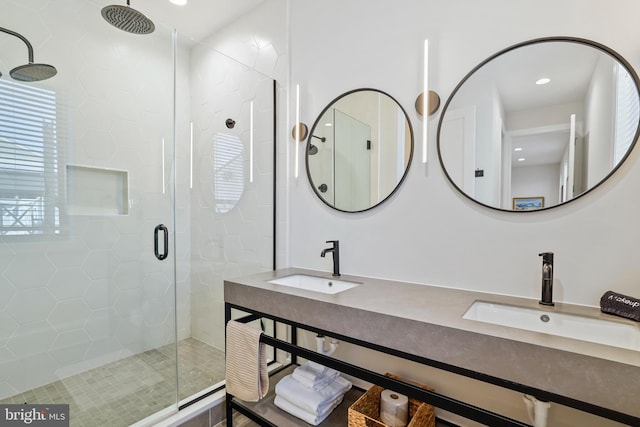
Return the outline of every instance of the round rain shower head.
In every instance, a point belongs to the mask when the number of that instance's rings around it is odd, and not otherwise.
[[[47,64],[32,63],[16,67],[10,71],[10,76],[15,80],[26,82],[34,82],[48,79],[56,75],[57,71],[55,67]]]
[[[55,67],[47,64],[34,63],[33,47],[27,38],[17,32],[4,28],[0,27],[0,32],[8,34],[18,38],[24,42],[28,51],[28,64],[16,67],[10,71],[10,76],[15,80],[27,82],[41,81],[52,77],[56,75],[57,71]]]
[[[153,22],[142,13],[130,7],[127,0],[127,6],[117,5],[112,5],[104,7],[101,11],[102,16],[108,23],[121,30],[135,34],[150,34],[155,30],[155,26]]]

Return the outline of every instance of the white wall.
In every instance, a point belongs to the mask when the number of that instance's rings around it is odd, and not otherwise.
[[[559,188],[558,185],[560,178],[560,166],[557,164],[550,164],[546,165],[526,166],[520,166],[512,168],[512,198],[544,197],[544,207],[552,206],[558,203]]]
[[[468,201],[449,185],[436,159],[435,138],[437,116],[430,120],[431,129],[430,162],[425,166],[415,160],[401,189],[382,206],[362,214],[345,214],[330,209],[315,197],[304,175],[290,181],[289,265],[329,271],[331,262],[318,256],[326,239],[341,240],[342,272],[537,298],[540,292],[540,251],[556,252],[556,300],[596,306],[603,291],[613,289],[633,295],[638,293],[640,227],[634,227],[634,213],[640,205],[640,196],[634,188],[640,177],[637,152],[633,154],[611,180],[596,191],[568,205],[544,212],[525,214],[511,214],[487,210]],[[532,38],[560,34],[593,39],[611,47],[638,66],[636,34],[640,32],[631,17],[640,7],[635,1],[619,1],[615,10],[598,2],[514,2],[494,0],[479,5],[469,0],[452,5],[434,2],[404,1],[401,6],[382,1],[351,1],[347,4],[333,0],[320,3],[291,2],[292,84],[300,84],[303,121],[312,123],[324,106],[340,93],[359,87],[377,87],[390,93],[408,110],[415,130],[422,125],[412,106],[421,89],[422,39],[431,39],[431,85],[445,100],[462,76],[489,55],[509,45]],[[320,37],[308,27],[308,17],[333,29]],[[370,28],[388,28],[393,24],[393,31],[374,31]],[[490,267],[500,260],[500,274]],[[366,9],[366,22],[360,18]],[[592,242],[602,242],[595,249]]]
[[[587,96],[586,107],[586,133],[589,137],[588,158],[588,187],[596,184],[608,174],[613,164],[613,150],[611,142],[614,138],[615,110],[615,67],[609,58],[601,58],[597,64]]]
[[[346,273],[535,298],[540,297],[540,251],[554,251],[556,263],[554,297],[558,301],[597,306],[600,297],[608,288],[630,295],[640,295],[640,247],[636,213],[640,207],[640,194],[635,190],[640,180],[640,155],[637,149],[611,179],[595,191],[569,204],[546,211],[520,214],[501,212],[478,206],[461,195],[449,184],[437,160],[435,140],[439,113],[430,120],[429,164],[420,164],[420,132],[416,132],[416,154],[405,182],[396,194],[376,209],[355,215],[334,211],[316,198],[303,173],[288,180],[288,256],[278,264],[330,271],[332,261],[318,256],[327,239],[341,240],[341,270]],[[302,121],[312,123],[327,103],[343,92],[364,86],[382,89],[397,99],[408,111],[415,131],[423,125],[412,104],[422,89],[422,48],[425,37],[431,41],[431,84],[444,101],[465,74],[490,55],[506,47],[533,38],[558,35],[588,38],[612,47],[636,67],[640,66],[640,30],[635,21],[640,9],[640,3],[629,0],[606,4],[598,0],[538,1],[517,2],[501,0],[443,2],[414,0],[391,2],[380,0],[328,0],[321,2],[291,2],[291,84],[300,84]],[[406,364],[342,346],[337,355],[382,372],[391,371],[427,381],[444,393],[526,420],[520,395],[483,387]],[[611,424],[592,418],[581,419],[577,411],[562,411],[554,404],[551,420],[554,426],[602,426]],[[280,141],[292,153],[293,143],[286,134]],[[311,22],[322,23],[322,37]],[[289,157],[289,168],[295,161]]]

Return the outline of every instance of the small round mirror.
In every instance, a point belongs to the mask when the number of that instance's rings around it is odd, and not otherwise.
[[[335,209],[346,212],[360,212],[373,208],[387,199],[394,193],[406,176],[413,154],[413,131],[406,112],[395,99],[383,92],[375,89],[358,89],[344,94],[332,101],[321,113],[309,133],[306,150],[306,164],[309,181],[314,191],[323,202]]]
[[[638,77],[626,61],[612,50],[594,42],[577,38],[554,37],[534,40],[510,47],[492,56],[473,69],[456,87],[443,109],[438,128],[438,155],[445,173],[455,188],[471,200],[491,208],[508,211],[527,211],[551,208],[573,200],[596,188],[617,170],[630,153],[638,137],[640,110]]]

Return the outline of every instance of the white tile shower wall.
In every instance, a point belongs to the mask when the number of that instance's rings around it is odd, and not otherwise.
[[[252,11],[193,47],[190,53],[191,119],[194,123],[194,185],[191,202],[191,331],[193,337],[221,349],[224,344],[223,279],[272,269],[272,220],[273,200],[271,99],[272,78],[282,84],[287,76],[286,0],[267,0]],[[213,163],[215,151],[214,138],[221,134],[239,138],[243,148],[243,193],[236,205],[227,212],[216,212]],[[248,177],[249,103],[252,99],[255,103],[255,180],[250,184]],[[230,130],[224,125],[227,118],[236,119],[236,128]],[[285,117],[282,109],[278,114]]]
[[[288,41],[286,20],[288,0],[266,0],[249,13],[239,18],[231,24],[218,31],[202,42],[206,45],[262,74],[273,78],[282,84],[286,80],[288,69]]]
[[[315,197],[302,172],[300,179],[291,181],[289,199],[291,210],[289,251],[290,265],[330,271],[330,261],[318,257],[326,239],[341,239],[341,267],[344,272],[534,298],[540,298],[540,251],[556,252],[556,300],[596,306],[603,292],[611,288],[632,295],[639,295],[640,260],[640,230],[637,219],[640,197],[636,188],[640,178],[639,151],[637,147],[622,168],[604,185],[574,203],[548,211],[522,215],[497,212],[477,206],[458,194],[447,181],[438,162],[435,139],[439,113],[429,120],[430,132],[429,162],[426,166],[417,161],[420,150],[420,133],[416,131],[416,154],[407,179],[397,193],[382,206],[362,214],[345,214],[329,209]],[[504,48],[528,39],[557,35],[583,37],[608,45],[626,58],[638,70],[640,30],[634,19],[640,11],[640,4],[632,0],[621,0],[612,5],[597,0],[557,2],[552,1],[516,2],[505,0],[443,2],[410,0],[398,2],[356,0],[347,2],[331,0],[320,2],[291,2],[291,82],[299,82],[306,92],[302,106],[304,121],[311,123],[326,104],[342,92],[361,87],[375,87],[389,92],[408,110],[415,131],[423,125],[412,106],[421,90],[422,46],[425,38],[430,40],[431,85],[445,101],[462,77],[488,56]],[[310,25],[310,19],[322,26]]]
[[[217,52],[202,47],[192,49],[191,107],[194,125],[194,184],[191,209],[192,243],[191,251],[192,301],[192,336],[217,348],[224,348],[223,279],[270,269],[272,261],[273,155],[272,120],[272,80]],[[250,101],[254,101],[254,181],[250,183],[249,144]],[[229,130],[224,123],[230,118],[235,121],[235,127]],[[220,165],[220,159],[228,156],[227,163]],[[232,194],[223,192],[231,186]]]
[[[7,26],[25,35],[33,43],[37,60],[57,66],[58,76],[44,83],[32,85],[55,90],[60,106],[58,119],[59,171],[63,173],[67,164],[129,171],[129,215],[116,216],[62,216],[66,223],[59,236],[17,236],[0,238],[0,399],[114,360],[174,341],[174,296],[171,262],[159,263],[153,255],[152,234],[155,225],[162,222],[172,227],[171,166],[166,169],[167,194],[162,194],[161,139],[166,141],[165,158],[173,158],[172,93],[172,48],[170,31],[160,26],[152,37],[141,38],[116,30],[102,20],[99,8],[92,2],[45,3],[2,0],[0,7]],[[24,46],[4,36],[0,41],[3,53],[2,72],[25,62]]]

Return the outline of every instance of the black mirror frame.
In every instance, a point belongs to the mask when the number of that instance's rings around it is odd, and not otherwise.
[[[318,198],[326,205],[338,211],[348,213],[356,213],[368,211],[380,205],[392,197],[398,190],[407,176],[412,163],[415,145],[413,127],[410,119],[404,107],[393,97],[382,90],[370,88],[359,88],[344,93],[333,99],[320,113],[316,119],[307,137],[307,142],[305,145],[305,164],[308,181],[312,189]],[[312,136],[320,120],[329,109],[339,100],[349,95],[365,91],[370,91],[379,93],[385,95],[395,102],[402,111],[407,122],[410,134],[411,142],[411,147],[406,167],[403,176],[397,183],[394,189],[382,200],[366,209],[350,211],[338,208],[334,206],[324,199],[321,194],[315,186],[310,173],[309,160],[309,150],[312,143]]]
[[[483,61],[466,74],[450,94],[442,110],[439,120],[437,131],[437,150],[439,162],[446,177],[450,184],[460,193],[468,199],[477,204],[488,208],[502,212],[520,213],[534,213],[548,210],[565,205],[581,198],[599,187],[611,177],[624,163],[630,155],[636,145],[640,132],[640,120],[633,139],[626,153],[607,175],[589,189],[569,200],[548,207],[544,207],[540,209],[519,211],[504,209],[483,203],[466,194],[453,180],[447,171],[442,158],[440,146],[440,136],[443,119],[452,100],[457,93],[467,80],[478,70],[494,59],[506,53],[519,48],[540,43],[559,41],[587,45],[599,50],[612,57],[625,67],[633,79],[640,99],[640,79],[631,64],[614,50],[602,44],[586,39],[574,37],[560,36],[554,36],[534,39],[519,43],[513,45],[497,52]]]

